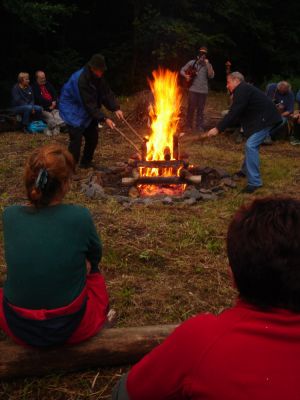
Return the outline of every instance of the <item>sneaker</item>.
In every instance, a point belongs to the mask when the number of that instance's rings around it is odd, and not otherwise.
[[[246,178],[246,177],[245,173],[240,170],[236,172],[232,175],[232,179],[237,180],[244,178]]]
[[[47,136],[52,136],[52,131],[48,128],[47,128],[42,132]]]
[[[248,185],[242,189],[241,192],[242,193],[246,193],[250,194],[254,192],[262,186],[256,186]]]
[[[60,129],[57,125],[52,131],[52,134],[55,136],[60,134]]]
[[[273,141],[270,135],[268,136],[264,139],[264,140],[262,144],[267,145],[272,145],[273,143]]]
[[[300,145],[300,139],[295,138],[291,138],[290,143],[292,145]]]

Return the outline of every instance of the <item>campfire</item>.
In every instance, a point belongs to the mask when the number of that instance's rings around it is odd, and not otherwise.
[[[144,139],[141,149],[141,156],[137,156],[129,160],[129,164],[133,167],[131,176],[122,179],[122,184],[134,187],[140,196],[175,195],[179,195],[184,192],[187,184],[199,184],[201,181],[201,175],[193,175],[188,160],[184,154],[180,154],[179,143],[181,135],[177,131],[182,97],[177,82],[177,73],[167,70],[159,69],[153,72],[153,80],[148,80],[153,95],[154,101],[149,108],[149,116],[151,120],[151,134]]]

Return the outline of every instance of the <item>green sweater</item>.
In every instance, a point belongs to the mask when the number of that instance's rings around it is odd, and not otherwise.
[[[30,309],[53,309],[67,305],[79,295],[84,287],[86,279],[86,259],[90,260],[92,267],[92,272],[97,272],[99,263],[101,259],[101,243],[89,211],[85,207],[61,204],[40,209],[23,206],[12,206],[5,209],[3,214],[5,257],[7,268],[7,279],[4,285],[4,294],[8,301],[14,305]]]

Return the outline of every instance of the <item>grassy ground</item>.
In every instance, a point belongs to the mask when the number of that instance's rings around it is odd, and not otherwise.
[[[194,206],[179,204],[170,206],[154,204],[148,207],[137,205],[128,209],[111,200],[106,202],[88,199],[81,194],[79,183],[74,183],[66,201],[87,205],[92,213],[104,245],[104,255],[102,263],[102,270],[108,285],[112,305],[118,312],[117,326],[134,326],[150,324],[176,323],[202,311],[218,313],[231,304],[235,295],[230,283],[225,246],[226,228],[231,217],[238,206],[254,197],[240,194],[235,190],[229,191],[218,201],[202,202]],[[113,385],[123,371],[127,371],[126,367],[117,369],[93,370],[75,374],[56,374],[40,379],[29,379],[0,383],[0,399],[52,399],[57,400],[108,399]],[[8,205],[25,201],[22,179],[24,161],[33,149],[52,140],[42,135],[26,135],[19,133],[0,134],[1,157],[0,162],[0,204],[1,210]],[[277,142],[273,145],[261,149],[261,165],[264,187],[257,192],[257,196],[274,195],[290,195],[300,198],[300,148],[292,147],[288,142]],[[190,160],[194,165],[221,167],[231,173],[239,169],[243,156],[243,145],[236,145],[230,136],[221,135],[208,141],[203,145],[193,136],[187,138],[182,145],[190,155]],[[132,150],[117,133],[104,130],[95,157],[100,164],[108,166],[128,158]],[[210,95],[206,114],[215,113],[224,108],[227,99],[221,95]],[[5,264],[3,250],[3,233],[0,225],[0,286],[5,278]],[[55,140],[67,144],[67,136],[61,135]],[[135,140],[128,129],[124,128],[130,137]]]

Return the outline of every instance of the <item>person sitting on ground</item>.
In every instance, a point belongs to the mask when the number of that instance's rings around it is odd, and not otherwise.
[[[42,113],[42,109],[39,105],[35,105],[33,91],[30,85],[30,80],[28,72],[20,72],[18,75],[18,83],[13,86],[11,95],[12,99],[12,111],[16,114],[20,114],[22,117],[22,127],[25,133],[27,132],[27,128],[31,121],[31,118],[40,119]]]
[[[219,315],[204,313],[190,319],[182,324],[160,345],[153,350],[131,369],[128,374],[123,376],[114,389],[112,400],[150,400],[177,399],[244,400],[248,399],[263,400],[298,400],[300,391],[300,212],[300,201],[286,198],[265,198],[255,200],[252,204],[243,206],[238,210],[230,224],[227,235],[227,252],[234,284],[239,294],[236,304]]]
[[[290,143],[293,145],[300,145],[300,90],[299,90],[296,95],[296,101],[298,104],[298,110],[294,112],[293,119],[294,124],[293,129],[293,135],[291,138]]]
[[[7,265],[7,278],[0,292],[0,327],[19,344],[43,347],[64,344],[76,344],[94,335],[106,324],[108,309],[108,296],[104,279],[99,270],[98,265],[101,259],[101,243],[91,216],[88,210],[81,206],[63,203],[64,198],[70,187],[70,180],[74,170],[73,158],[66,148],[57,144],[50,144],[35,150],[30,157],[25,168],[25,183],[29,204],[10,206],[3,211],[3,222],[5,253],[5,258]]]
[[[46,130],[46,134],[50,136],[52,135],[56,135],[60,133],[60,128],[64,123],[59,114],[57,107],[57,94],[55,89],[51,83],[47,81],[46,77],[45,72],[39,70],[35,72],[36,82],[32,86],[33,91],[36,104],[43,107],[42,118],[48,125],[48,129]]]
[[[271,98],[282,117],[287,118],[294,112],[294,107],[295,97],[291,89],[291,85],[286,81],[281,81],[277,83],[272,83],[267,86],[266,95]]]

